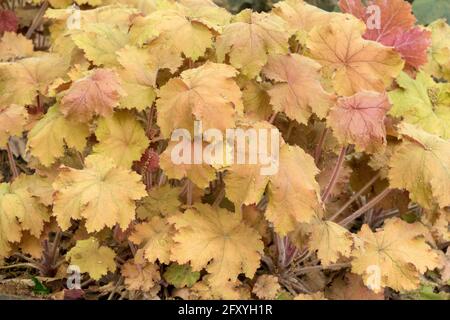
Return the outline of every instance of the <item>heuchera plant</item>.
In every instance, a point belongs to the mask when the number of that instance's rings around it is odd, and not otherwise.
[[[0,190],[0,256],[3,272],[28,267],[28,273],[61,278],[53,292],[72,289],[108,294],[110,298],[257,299],[386,299],[396,296],[412,298],[423,297],[423,291],[436,298],[447,297],[442,288],[449,284],[450,146],[450,28],[443,19],[426,26],[417,25],[409,3],[402,0],[380,1],[340,0],[341,12],[327,12],[299,0],[280,1],[269,14],[245,10],[234,16],[208,0],[76,1],[82,8],[70,5],[70,1],[53,0],[40,21],[48,26],[50,46],[47,51],[36,51],[30,38],[17,32],[18,20],[12,12],[0,12],[0,148],[4,154]],[[231,129],[270,128],[280,132],[277,174],[261,175],[261,164],[175,164],[171,156],[176,144],[170,137],[176,129],[192,130],[200,120],[204,129]],[[79,276],[78,282],[64,281]]]

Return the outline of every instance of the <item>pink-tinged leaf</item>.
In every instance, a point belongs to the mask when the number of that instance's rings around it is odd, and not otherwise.
[[[369,5],[377,5],[380,9],[380,15],[381,21],[379,29],[375,28],[368,28],[364,37],[369,40],[377,41],[383,43],[384,39],[404,30],[408,30],[414,26],[416,19],[412,12],[411,6],[407,1],[401,0],[377,0],[369,2]],[[367,22],[370,22],[370,13],[367,13]]]
[[[385,37],[382,42],[383,45],[395,47],[396,51],[400,53],[402,57],[406,61],[408,65],[418,68],[427,62],[427,52],[428,48],[431,44],[431,32],[422,29],[418,27],[416,27],[406,31],[404,31],[391,36]]]
[[[411,5],[407,1],[401,0],[379,0],[369,1],[366,7],[362,4],[361,0],[340,0],[339,4],[342,11],[346,13],[349,13],[366,22],[368,28],[364,36],[367,40],[371,40],[381,42],[386,37],[391,36],[403,30],[407,30],[413,27],[416,21],[412,11]],[[379,9],[379,17],[374,9],[372,10],[372,6]],[[379,29],[376,25],[376,18],[379,18]]]
[[[362,0],[340,0],[339,2],[339,6],[342,12],[351,14],[356,17],[360,19],[365,21],[366,19],[366,8],[361,1]]]
[[[67,91],[61,102],[61,111],[64,116],[80,122],[90,121],[96,114],[106,117],[112,114],[114,109],[119,103],[120,97],[125,95],[121,85],[120,79],[114,71],[109,69],[95,69],[85,77],[73,82],[71,86]]]
[[[0,34],[1,34],[5,32],[16,32],[18,28],[19,22],[18,18],[17,17],[13,11],[7,10],[0,10]]]
[[[372,153],[377,151],[385,145],[386,141],[386,131],[384,121],[387,112],[390,106],[386,93],[382,93],[363,91],[352,96],[340,98],[336,106],[332,108],[328,117],[328,122],[340,143],[345,144],[354,144],[357,150]]]
[[[412,7],[407,1],[401,0],[375,0],[369,1],[365,7],[361,0],[340,0],[339,5],[342,11],[353,15],[366,23],[367,29],[363,37],[368,40],[376,41],[386,46],[393,46],[401,55],[406,61],[407,65],[417,68],[427,62],[427,50],[431,43],[429,32],[420,29],[414,26],[416,19],[412,12]],[[378,13],[379,23],[378,27],[376,21]],[[374,8],[379,8],[378,12]]]

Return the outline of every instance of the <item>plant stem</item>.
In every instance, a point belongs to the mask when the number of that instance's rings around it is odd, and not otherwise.
[[[343,205],[330,219],[327,220],[333,221],[342,213],[362,194],[370,187],[381,177],[381,173],[378,173],[368,182]]]
[[[294,296],[297,295],[297,291],[292,287],[290,282],[288,280],[280,279],[279,280],[280,284],[288,291]]]
[[[81,165],[84,168],[85,167],[84,158],[83,154],[81,152],[77,151],[76,150],[76,155],[78,159],[79,160]]]
[[[260,201],[256,206],[260,211],[265,211],[267,207],[268,201],[267,195],[264,195]]]
[[[112,300],[114,296],[118,291],[124,280],[125,279],[121,276],[117,282],[116,283],[116,284],[114,288],[111,292],[107,300]]]
[[[42,264],[38,262],[33,259],[26,256],[20,253],[14,253],[14,256],[18,257],[30,263],[36,267],[36,268],[40,270],[40,271],[45,270],[45,266]]]
[[[294,121],[290,121],[287,133],[286,134],[285,141],[288,141],[290,137],[294,127],[294,123],[295,125]]]
[[[215,200],[214,199],[213,207],[215,207],[219,206],[223,199],[224,199],[225,193],[225,188],[223,187],[221,187],[217,196]]]
[[[285,257],[285,265],[286,267],[290,265],[294,261],[298,254],[298,250],[296,246],[290,241],[288,237],[286,237],[285,240],[285,252],[286,250]]]
[[[193,202],[193,185],[191,181],[189,180],[187,180],[187,194],[186,198],[187,200],[187,204],[188,206],[192,206]]]
[[[339,176],[345,157],[347,151],[347,147],[346,146],[342,148],[335,166],[333,170],[332,175],[328,184],[325,189],[324,193],[322,195],[322,202],[324,202],[325,203],[328,199],[334,188]]]
[[[27,31],[26,36],[26,38],[30,38],[33,34],[36,29],[40,26],[44,15],[48,7],[48,1],[44,1],[38,12],[34,18],[31,25]]]
[[[19,172],[17,167],[16,164],[13,153],[12,152],[9,143],[9,141],[6,146],[9,163],[12,174],[12,180],[16,179],[19,175]]]
[[[283,239],[277,234],[275,234],[276,245],[278,253],[278,266],[284,269],[285,265],[285,248]]]
[[[397,209],[393,209],[395,210],[390,210],[386,212],[384,212],[376,217],[372,223],[374,227],[381,223],[385,220],[389,218],[391,218],[396,216],[401,212]],[[416,204],[415,204],[408,206],[407,212],[418,209],[420,207]]]
[[[303,293],[310,294],[311,292],[311,290],[306,287],[300,280],[296,278],[291,276],[286,279],[282,279],[287,282],[284,282],[294,288],[297,292],[301,292]]]
[[[133,256],[135,256],[137,251],[136,247],[129,239],[128,243],[130,250],[131,251]]]
[[[15,264],[6,266],[0,266],[0,270],[15,268],[23,267],[37,269],[37,270],[41,270],[40,268],[32,263],[17,263],[19,264]]]
[[[146,190],[149,191],[152,189],[153,183],[153,176],[151,172],[146,171],[145,174],[145,178]]]
[[[81,288],[88,286],[90,284],[95,282],[96,281],[90,278],[86,280],[82,283],[81,282],[81,286],[80,284]]]
[[[278,113],[276,112],[274,112],[269,120],[269,123],[273,124],[273,122],[274,122],[276,118]]]
[[[150,109],[147,120],[147,125],[146,134],[149,139],[152,139],[151,132],[153,125],[154,109],[155,111],[153,104],[152,107]]]
[[[39,113],[44,113],[43,107],[41,103],[40,94],[38,93],[36,97],[36,112]]]
[[[51,255],[51,264],[53,267],[56,263],[58,256],[58,252],[59,246],[62,236],[62,232],[58,230],[56,233],[52,248]]]
[[[335,264],[326,266],[322,265],[310,266],[304,267],[296,271],[295,274],[298,275],[310,272],[311,271],[317,270],[334,269],[339,269],[346,268],[350,266],[350,263],[337,263],[339,264]]]
[[[273,262],[270,256],[264,255],[261,258],[261,259],[267,266],[270,272],[274,272],[275,269],[274,266]]]
[[[161,172],[158,183],[158,186],[162,186],[166,181],[166,177],[164,173],[162,172]]]
[[[325,127],[322,132],[315,150],[314,154],[315,164],[318,165],[321,155],[323,146],[326,136],[328,132],[328,128]]]
[[[301,255],[300,257],[296,262],[297,264],[298,262],[298,264],[303,262],[307,260],[309,258],[310,258],[313,253],[313,251],[306,251],[306,255],[305,253],[302,257]]]
[[[352,214],[341,221],[339,223],[340,225],[345,226],[359,217],[372,208],[387,196],[392,190],[393,189],[387,188],[385,190],[376,196],[363,206]]]
[[[36,264],[36,260],[35,262],[33,259],[26,256],[20,253],[14,253],[13,255],[22,259],[26,260],[26,261],[31,263]]]

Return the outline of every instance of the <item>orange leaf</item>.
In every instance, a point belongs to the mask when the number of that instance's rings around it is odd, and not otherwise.
[[[317,27],[311,31],[307,44],[313,58],[319,62],[325,67],[335,72],[332,80],[334,88],[339,95],[344,95],[348,96],[363,90],[369,90],[381,92],[390,85],[392,81],[400,72],[403,68],[404,63],[401,59],[399,54],[392,48],[385,47],[378,43],[362,39],[365,28],[363,23],[351,19],[341,20],[335,20],[326,25]]]
[[[280,112],[284,112],[289,118],[294,119],[298,122],[306,124],[313,112],[321,117],[325,117],[327,112],[333,101],[332,96],[323,89],[321,84],[319,71],[321,67],[318,63],[309,58],[296,54],[290,54],[286,55],[279,55],[270,57],[266,66],[264,67],[263,72],[267,77],[275,82],[274,86],[268,91],[275,111]]]

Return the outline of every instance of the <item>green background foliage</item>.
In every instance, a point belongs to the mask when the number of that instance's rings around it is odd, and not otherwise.
[[[413,4],[413,9],[414,13],[417,18],[419,23],[423,24],[427,24],[440,18],[446,18],[448,23],[450,20],[450,0],[415,0]]]

